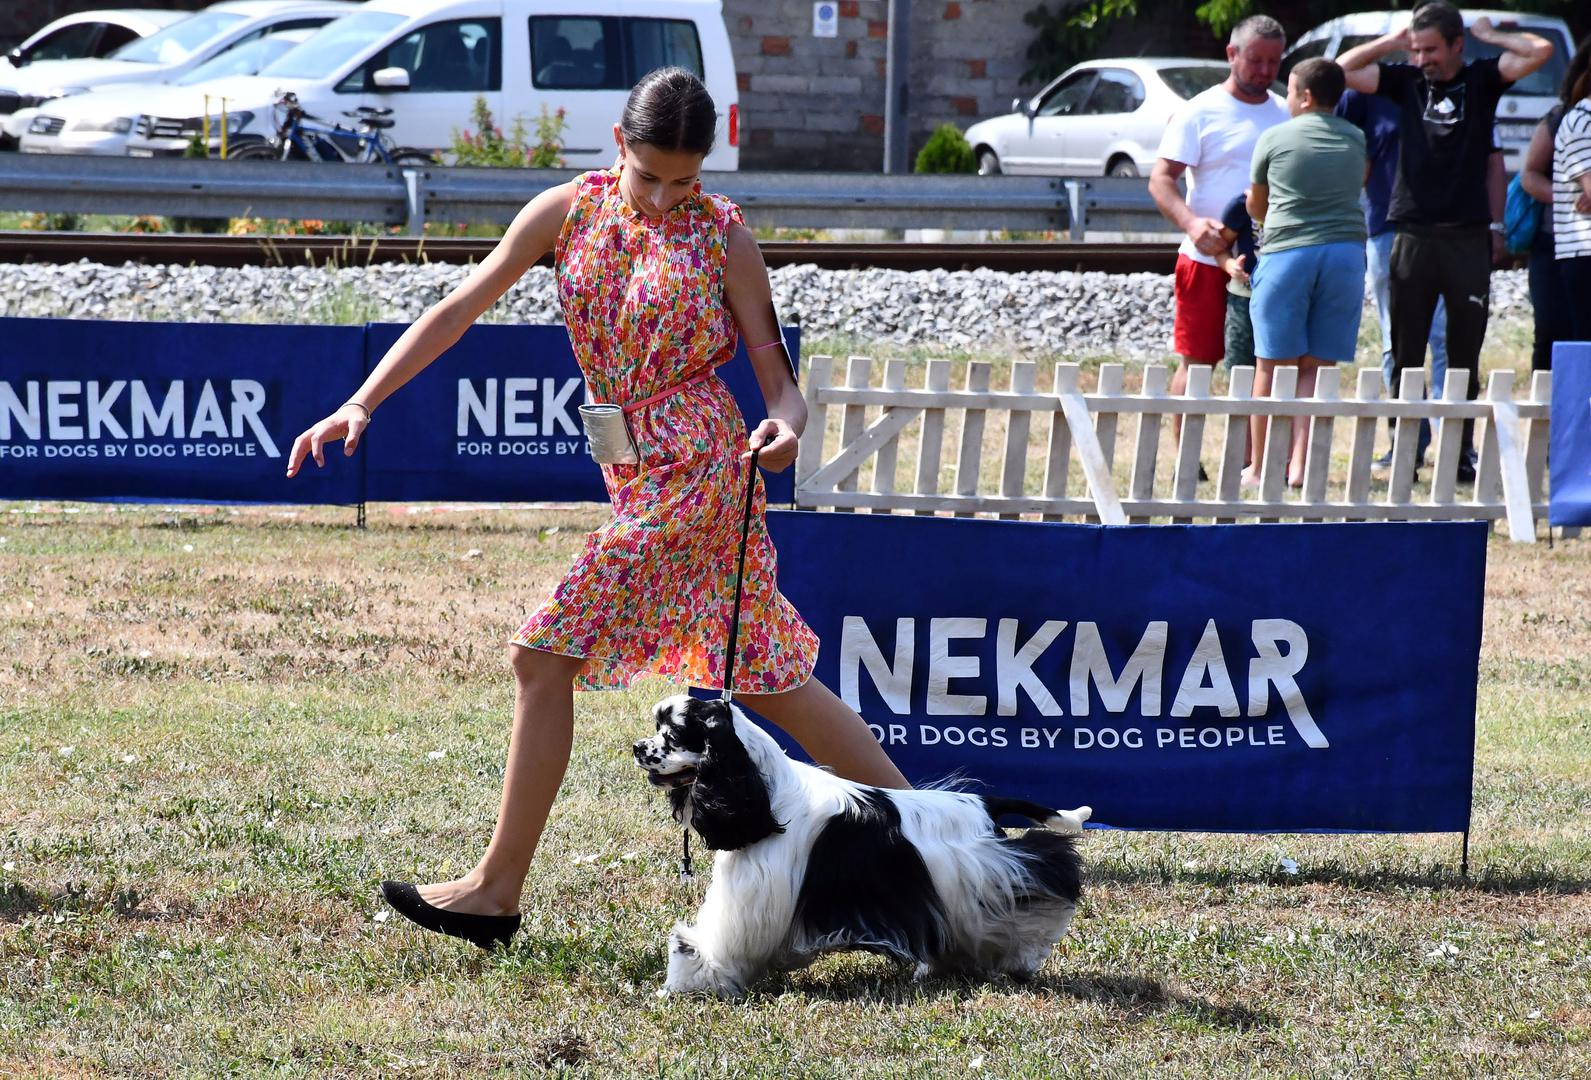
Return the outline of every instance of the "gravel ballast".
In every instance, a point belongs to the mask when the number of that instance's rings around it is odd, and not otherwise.
[[[1057,272],[822,270],[812,266],[787,266],[770,271],[776,303],[786,321],[800,324],[807,339],[838,336],[897,345],[968,349],[1011,347],[1077,356],[1158,357],[1169,352],[1172,312],[1171,277],[1164,275]],[[150,321],[284,323],[409,322],[457,286],[471,268],[445,264],[384,264],[361,268],[104,265],[84,261],[71,264],[0,264],[0,315]],[[484,318],[493,323],[561,323],[551,271],[534,267]],[[1524,270],[1493,274],[1491,306],[1492,319],[1529,321],[1531,312]]]

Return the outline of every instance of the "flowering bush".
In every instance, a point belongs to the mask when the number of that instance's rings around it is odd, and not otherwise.
[[[506,136],[501,126],[497,125],[484,98],[477,96],[472,109],[473,129],[455,130],[449,152],[451,164],[462,166],[541,168],[564,166],[561,140],[565,123],[565,111],[561,108],[552,113],[543,105],[535,126],[535,142],[531,143],[524,119],[516,116]]]

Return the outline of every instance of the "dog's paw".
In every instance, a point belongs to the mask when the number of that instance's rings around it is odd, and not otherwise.
[[[1064,835],[1080,835],[1084,830],[1084,823],[1091,818],[1092,808],[1085,805],[1069,811],[1058,811],[1044,822],[1045,828]]]

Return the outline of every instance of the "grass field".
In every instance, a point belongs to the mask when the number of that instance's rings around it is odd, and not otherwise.
[[[667,926],[693,909],[706,882],[676,881],[677,832],[627,756],[661,684],[578,699],[575,759],[524,899],[525,928],[510,950],[489,956],[389,919],[373,888],[381,876],[441,878],[470,867],[489,833],[500,781],[511,689],[500,642],[565,569],[601,508],[431,512],[376,506],[364,532],[345,510],[0,505],[0,1076],[365,1075],[906,1076],[1578,1076],[1591,1070],[1591,541],[1491,546],[1479,705],[1472,878],[1458,879],[1458,837],[1239,837],[1090,834],[1086,905],[1036,985],[942,981],[918,984],[876,957],[836,957],[765,983],[743,1004],[657,998]]]

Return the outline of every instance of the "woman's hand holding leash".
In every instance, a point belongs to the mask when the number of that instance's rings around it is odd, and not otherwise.
[[[307,457],[313,457],[318,467],[324,467],[324,448],[327,443],[343,439],[345,456],[351,456],[355,451],[370,420],[369,409],[357,401],[349,401],[333,413],[299,435],[292,446],[286,471],[287,478],[294,477]]]
[[[791,424],[784,419],[769,418],[762,421],[751,433],[748,440],[748,449],[742,456],[742,462],[751,460],[751,448],[758,448],[758,464],[771,472],[781,472],[796,460],[798,448],[798,438]]]

